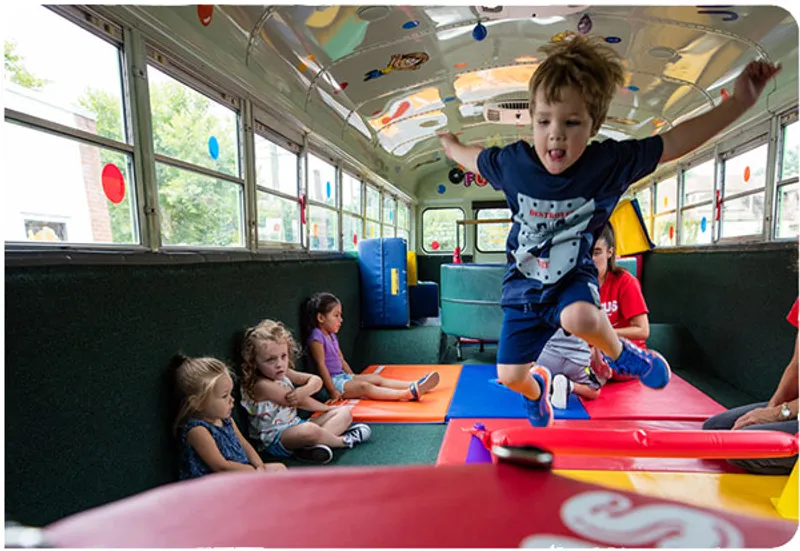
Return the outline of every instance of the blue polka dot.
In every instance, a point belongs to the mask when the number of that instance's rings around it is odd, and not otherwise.
[[[707,221],[706,217],[704,217],[701,219],[700,228],[702,233],[706,233],[705,232],[707,228]]]
[[[608,43],[614,44],[619,43],[621,42],[621,38],[614,36],[609,36],[604,39]]]
[[[440,194],[444,194],[446,191],[446,186],[442,184],[439,184],[437,188],[437,192]]]
[[[419,26],[419,22],[415,20],[409,20],[402,25],[402,28],[408,30],[415,28]]]
[[[639,87],[632,85],[631,85],[627,87],[627,89],[633,92],[635,92],[639,91]]]
[[[457,98],[453,96],[449,96],[444,98],[443,97],[443,102],[446,103],[453,101]]]
[[[482,23],[478,23],[473,30],[472,33],[473,38],[477,41],[483,41],[486,37],[488,32],[486,27]]]
[[[212,159],[216,160],[219,156],[220,149],[218,141],[216,137],[211,136],[208,141],[208,147],[209,153]]]

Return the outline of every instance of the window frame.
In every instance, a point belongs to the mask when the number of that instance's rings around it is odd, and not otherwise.
[[[457,210],[461,212],[462,216],[462,220],[466,220],[466,213],[461,206],[437,206],[425,207],[420,214],[420,234],[422,251],[427,255],[434,256],[452,255],[455,250],[429,250],[425,245],[425,236],[424,217],[427,212],[437,210]],[[457,224],[456,231],[464,232],[462,243],[466,242],[466,233],[464,224],[459,228]],[[462,252],[465,247],[465,243],[462,248]]]

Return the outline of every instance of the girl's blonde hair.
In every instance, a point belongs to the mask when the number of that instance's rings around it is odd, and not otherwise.
[[[299,355],[300,351],[292,334],[281,322],[272,320],[263,320],[257,325],[248,329],[245,333],[242,350],[242,391],[244,396],[252,399],[254,395],[255,384],[261,376],[256,364],[257,346],[261,343],[267,341],[278,343],[286,343],[289,356],[289,369],[295,369],[295,360]]]
[[[233,379],[234,375],[225,363],[215,358],[207,357],[193,358],[185,356],[179,353],[174,357],[172,362],[175,370],[175,383],[179,401],[179,410],[173,428],[175,432],[189,420],[202,410],[206,403],[212,390],[220,377],[226,374]]]
[[[539,48],[547,57],[533,74],[529,83],[529,110],[533,116],[537,91],[542,87],[547,103],[559,102],[564,88],[573,88],[581,93],[592,121],[592,135],[596,134],[606,118],[610,104],[618,89],[624,82],[624,72],[621,61],[615,50],[603,42],[602,38],[594,36],[573,35],[556,42],[547,44]]]

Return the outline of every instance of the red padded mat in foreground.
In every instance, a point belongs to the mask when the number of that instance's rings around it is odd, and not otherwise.
[[[556,455],[553,469],[570,470],[638,471],[728,473],[744,473],[745,471],[722,460],[687,459],[683,458],[647,458],[570,456]],[[480,454],[475,458],[468,461],[471,434],[465,430],[471,428],[476,423],[482,423],[487,429],[492,430],[530,426],[527,420],[519,419],[452,419],[447,428],[437,460],[437,465],[450,465],[485,461],[489,461],[488,454]],[[595,420],[556,420],[554,426],[559,427],[618,429],[697,430],[701,428],[702,423],[698,421]]]
[[[797,529],[797,522],[769,520],[708,509],[571,480],[551,472],[507,465],[481,464],[438,468],[433,466],[361,468],[304,468],[276,474],[254,473],[217,474],[158,488],[133,497],[58,521],[44,529],[47,542],[57,547],[136,547],[185,548],[204,547],[353,548],[357,547],[384,548],[614,547],[775,548],[789,541]]]

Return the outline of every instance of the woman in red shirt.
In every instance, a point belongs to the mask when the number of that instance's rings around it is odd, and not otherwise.
[[[629,340],[634,344],[644,349],[650,330],[649,326],[648,309],[644,299],[639,281],[627,271],[617,266],[615,260],[615,235],[613,227],[608,222],[595,242],[593,250],[593,259],[598,271],[598,279],[600,286],[600,300],[612,326],[618,335]],[[610,378],[611,372],[603,360],[599,351],[594,351],[593,366],[600,380]],[[631,378],[614,373],[612,377],[616,380],[626,380]]]

